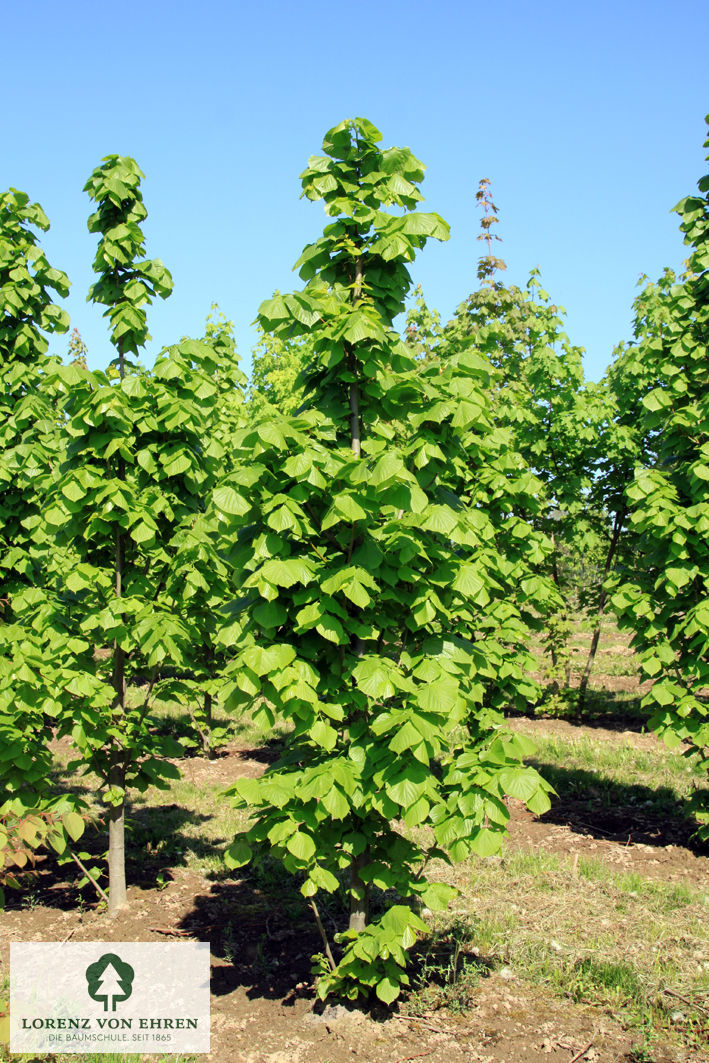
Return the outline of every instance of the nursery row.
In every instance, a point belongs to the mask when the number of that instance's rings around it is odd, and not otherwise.
[[[79,865],[107,894],[111,914],[126,904],[125,830],[128,794],[170,784],[185,746],[161,726],[153,710],[158,698],[182,705],[195,743],[210,757],[224,732],[212,722],[212,705],[250,714],[262,728],[287,723],[282,754],[260,778],[241,778],[223,798],[249,813],[248,827],[225,850],[232,869],[268,853],[296,877],[322,934],[318,992],[354,998],[372,992],[389,1004],[407,981],[407,953],[427,926],[421,915],[447,906],[456,889],[426,875],[433,858],[453,863],[498,852],[509,822],[509,796],[539,814],[548,809],[551,786],[526,760],[535,747],[505,716],[556,699],[569,684],[571,614],[585,609],[595,628],[575,699],[581,715],[608,602],[634,638],[644,675],[653,681],[646,700],[651,727],[709,764],[709,176],[676,208],[690,253],[685,273],[647,283],[635,303],[635,337],[619,347],[603,382],[585,382],[580,355],[535,270],[525,290],[501,283],[504,262],[492,253],[497,211],[486,179],[478,191],[482,219],[478,287],[445,325],[417,288],[412,305],[409,264],[429,239],[446,240],[446,221],[418,209],[424,167],[407,148],[381,148],[379,130],[363,118],[332,128],[300,177],[305,196],[323,202],[329,222],[296,262],[305,287],[263,302],[251,382],[240,371],[230,323],[215,314],[200,339],[183,339],[162,352],[150,370],[140,364],[150,302],[170,295],[172,279],[161,261],[145,257],[141,171],[131,158],[108,156],[85,185],[95,210],[87,224],[98,240],[90,298],[104,307],[114,354],[104,371],[88,370],[76,331],[69,361],[48,355],[48,334],[66,332],[68,278],[46,260],[36,233],[49,227],[41,208],[15,189],[0,195],[0,636],[0,884],[20,888],[42,846]],[[108,826],[107,875],[78,847],[89,815],[79,792],[57,794],[50,783],[51,742],[70,741],[75,771],[99,777]],[[347,897],[348,923],[329,941],[319,915],[317,896],[337,891]],[[707,794],[698,789],[693,800],[699,831],[709,835]],[[542,640],[549,664],[540,677],[531,646]]]

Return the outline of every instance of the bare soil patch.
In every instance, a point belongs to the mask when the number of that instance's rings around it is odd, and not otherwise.
[[[4,913],[0,934],[0,952],[3,974],[8,972],[10,940],[160,941],[185,939],[210,940],[212,947],[212,1052],[205,1058],[223,1063],[343,1063],[357,1058],[372,1063],[399,1063],[419,1059],[442,1063],[549,1063],[569,1063],[573,1059],[609,1063],[633,1062],[633,1036],[609,1014],[554,998],[511,977],[506,969],[493,972],[472,991],[466,1014],[437,1011],[429,1016],[404,1018],[381,1009],[370,1013],[333,1006],[315,1009],[307,956],[319,946],[306,919],[301,926],[241,894],[240,883],[214,884],[189,871],[178,869],[172,882],[161,892],[129,888],[130,909],[111,921],[101,912],[63,911],[42,906]],[[704,1063],[709,1055],[680,1053],[666,1045],[654,1054],[655,1063]],[[228,937],[230,961],[224,957]]]
[[[709,1063],[709,1049],[680,1047],[661,1036],[645,1056],[636,1031],[625,1029],[622,1018],[609,1010],[568,1001],[516,977],[508,968],[492,970],[470,989],[464,1011],[437,1010],[418,1018],[376,1007],[368,1012],[315,1004],[309,957],[321,947],[307,907],[281,870],[270,881],[205,875],[177,866],[164,889],[133,884],[129,889],[130,908],[112,921],[92,904],[79,912],[56,871],[44,866],[32,901],[0,913],[0,974],[8,974],[9,943],[14,940],[166,941],[192,938],[210,942],[212,953],[212,1051],[207,1059],[227,1063],[341,1063],[358,1058],[373,1063],[402,1063],[419,1060],[447,1063],[548,1063],[622,1063]],[[709,857],[680,844],[636,840],[631,822],[638,810],[625,809],[626,825],[614,834],[584,807],[585,822],[567,801],[539,820],[517,802],[511,802],[512,821],[509,850],[547,851],[571,857],[592,856],[606,862],[610,871],[635,871],[644,877],[669,883],[684,882],[709,891]],[[273,757],[273,751],[233,743],[213,761],[195,758],[182,762],[183,776],[197,786],[227,786],[240,776],[258,776]],[[582,727],[562,721],[515,720],[514,726],[527,734],[555,734],[567,738],[588,733],[596,741],[611,743],[630,742],[644,750],[657,741],[653,736]]]

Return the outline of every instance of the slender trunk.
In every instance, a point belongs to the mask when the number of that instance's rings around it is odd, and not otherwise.
[[[365,849],[360,855],[353,858],[351,868],[350,908],[349,929],[360,933],[367,925],[369,914],[369,902],[370,886],[362,881],[360,874],[361,870],[370,860],[369,850]]]
[[[559,690],[559,685],[557,675],[558,659],[556,646],[553,635],[550,647],[550,653],[552,665],[552,675],[551,690],[555,695]],[[552,575],[553,581],[560,594],[556,548],[555,535],[552,533],[550,537],[553,549],[552,556]]]
[[[363,931],[368,922],[369,906],[369,885],[362,881],[360,871],[369,861],[369,853],[366,848],[359,856],[353,857],[351,869],[349,929],[358,932]],[[356,373],[356,363],[353,355],[350,361],[355,378],[350,384],[349,392],[351,449],[356,458],[361,458],[361,433],[359,413],[359,388]],[[363,269],[362,258],[358,257],[356,261],[355,283],[352,300],[355,305],[361,297],[363,281]],[[364,651],[364,645],[361,637],[355,636],[352,642],[352,648],[357,656],[361,656]]]
[[[350,383],[349,394],[350,420],[351,448],[354,455],[359,458],[361,454],[361,436],[359,410],[359,388],[356,376],[356,366],[353,356],[351,362],[351,368],[356,378]],[[353,306],[357,303],[361,297],[363,281],[363,267],[362,258],[358,257],[356,261],[355,283],[352,298]]]
[[[314,900],[311,897],[310,903],[324,946],[327,959],[331,970],[336,970],[336,965],[319,913],[317,906]]]
[[[90,883],[91,882],[101,898],[105,901],[108,907],[110,903],[108,895],[98,882],[89,871],[78,855],[72,851],[68,850],[70,856],[81,870]]]
[[[607,599],[607,593],[605,583],[610,571],[617,548],[622,528],[627,512],[626,508],[622,507],[615,515],[613,529],[604,565],[602,582],[596,614],[596,622],[586,663],[579,687],[578,712],[582,712],[585,706],[586,696],[590,676],[599,644],[602,620]]]
[[[126,804],[125,797],[117,804],[111,804],[109,816],[109,838],[108,861],[109,887],[109,915],[114,915],[127,904],[125,864],[125,822]],[[125,652],[117,638],[114,643],[112,684],[115,692],[113,706],[120,728],[120,719],[125,715],[126,699],[125,664]],[[120,600],[123,594],[125,567],[125,538],[119,523],[114,523],[115,572],[115,597]],[[125,775],[124,750],[114,744],[111,754],[109,770],[109,787],[125,791]],[[119,454],[117,465],[117,480],[125,481],[125,461]],[[119,374],[121,381],[125,373],[123,352],[119,345]]]
[[[356,458],[361,458],[361,431],[359,411],[359,386],[356,374],[357,370],[354,355],[350,352],[350,366],[355,378],[350,384],[349,393],[350,421],[351,447],[352,452]],[[353,306],[361,299],[363,280],[363,265],[362,258],[358,256],[355,267],[355,282],[352,299]],[[361,638],[355,637],[353,641],[353,649],[357,656],[361,656],[364,651],[364,644]],[[354,525],[352,539],[350,544],[349,557],[351,557],[355,542]]]
[[[109,896],[108,913],[112,916],[127,904],[125,865],[125,821],[126,803],[124,798],[119,804],[110,806],[109,821],[109,845],[108,854]],[[125,789],[125,768],[118,753],[110,768],[109,777],[109,786]]]
[[[109,816],[109,839],[108,862],[109,886],[109,914],[113,915],[127,903],[126,892],[125,859],[125,798],[118,804],[111,804]],[[115,692],[114,701],[114,710],[121,718],[125,712],[125,652],[116,639],[114,647],[112,684]],[[117,598],[121,598],[125,563],[125,542],[119,526],[115,524],[115,592]],[[123,750],[115,746],[111,753],[111,761],[109,771],[109,787],[124,790],[125,784],[125,768],[123,762]]]
[[[358,381],[355,380],[350,383],[349,395],[351,438],[351,450],[358,459],[361,455],[360,423],[359,420],[359,392]]]
[[[212,718],[212,694],[205,691],[204,698],[204,726],[201,733],[203,751],[209,760],[215,760],[216,754],[212,742],[211,734]]]

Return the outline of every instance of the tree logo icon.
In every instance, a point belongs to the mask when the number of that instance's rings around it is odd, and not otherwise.
[[[117,1002],[126,1001],[131,995],[134,976],[134,969],[114,953],[106,953],[87,968],[85,973],[88,985],[88,993],[91,998],[98,1001],[103,1001],[105,1011],[115,1011]]]

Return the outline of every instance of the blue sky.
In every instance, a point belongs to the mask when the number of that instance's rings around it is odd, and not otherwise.
[[[411,269],[445,319],[475,286],[478,219],[474,195],[479,177],[491,177],[509,283],[524,284],[531,267],[540,266],[544,287],[567,311],[567,330],[573,342],[586,348],[586,374],[600,379],[617,342],[629,337],[638,276],[680,266],[686,254],[671,207],[706,173],[704,115],[709,108],[706,50],[709,10],[705,2],[519,2],[360,0],[355,4],[266,0],[261,3],[145,0],[142,6],[34,0],[31,5],[3,4],[3,55],[0,78],[5,117],[0,163],[0,188],[19,187],[42,204],[53,225],[44,242],[52,263],[66,270],[74,284],[66,306],[89,347],[91,366],[104,366],[111,354],[100,310],[86,303],[96,239],[85,228],[91,205],[81,189],[93,167],[108,153],[131,154],[145,172],[147,254],[163,259],[176,281],[173,296],[150,311],[149,364],[157,350],[185,335],[200,335],[212,301],[232,319],[246,369],[255,335],[251,325],[260,301],[301,284],[291,268],[305,244],[319,235],[325,219],[320,205],[301,200],[298,177],[309,155],[319,152],[324,131],[346,117],[365,115],[383,131],[383,145],[408,145],[427,166],[424,209],[437,210],[452,226],[449,244],[428,246]],[[59,337],[51,349],[64,353],[67,339]]]

